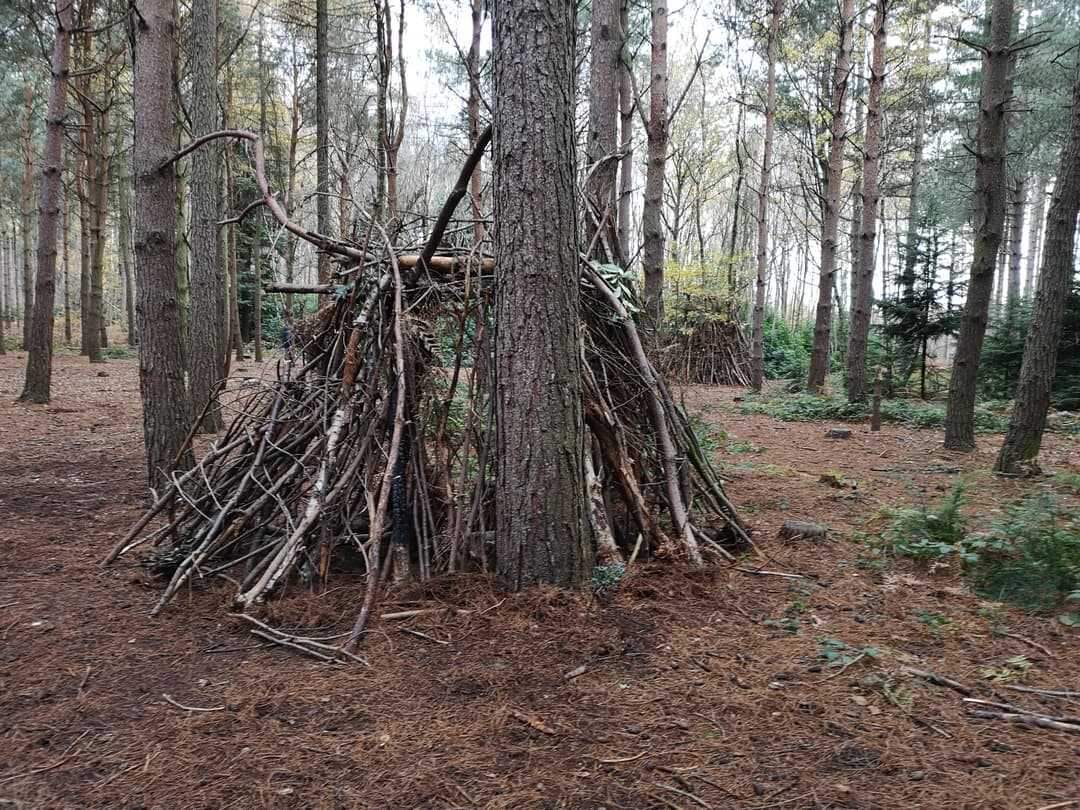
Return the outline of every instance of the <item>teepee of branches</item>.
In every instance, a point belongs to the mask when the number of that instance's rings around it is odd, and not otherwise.
[[[447,572],[488,569],[493,550],[495,442],[492,375],[493,275],[496,259],[468,249],[436,251],[486,141],[477,144],[425,245],[399,252],[377,225],[370,226],[364,243],[348,244],[310,233],[287,220],[268,192],[262,172],[262,141],[256,134],[231,133],[252,141],[263,200],[283,225],[341,260],[334,283],[305,289],[324,294],[328,302],[299,329],[303,351],[281,364],[277,380],[254,393],[236,418],[192,469],[177,475],[107,557],[106,564],[125,554],[141,553],[142,562],[170,579],[152,612],[159,612],[192,578],[223,577],[236,586],[235,603],[241,612],[289,588],[325,589],[341,571],[340,557],[362,558],[362,607],[342,651],[353,645],[365,626],[385,580],[425,579]],[[731,550],[751,542],[694,432],[647,355],[633,319],[636,308],[629,285],[607,264],[581,259],[585,415],[591,438],[586,455],[592,525],[601,565],[618,565],[631,555],[683,559],[694,564],[731,559]],[[324,658],[329,648],[306,639],[307,650]]]

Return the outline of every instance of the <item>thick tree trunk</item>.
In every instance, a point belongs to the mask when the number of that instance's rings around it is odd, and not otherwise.
[[[645,306],[653,329],[659,330],[663,324],[664,253],[665,243],[662,216],[664,181],[668,143],[668,74],[667,57],[668,11],[665,0],[651,0],[651,17],[650,106],[647,133],[647,156],[644,204],[642,214],[643,264],[645,283]]]
[[[862,177],[862,211],[857,264],[852,268],[855,275],[846,366],[846,388],[849,402],[864,402],[867,398],[866,359],[871,313],[876,241],[877,237],[878,185],[884,93],[886,28],[889,0],[877,0],[874,15],[870,81],[867,100]]]
[[[975,389],[999,249],[1002,240],[1007,193],[1005,170],[1005,121],[1013,12],[1013,0],[993,0],[989,41],[983,57],[983,82],[979,107],[976,155],[977,163],[974,194],[976,211],[974,251],[967,292],[950,380],[945,422],[944,444],[947,449],[964,451],[974,449],[974,419]]]
[[[37,304],[27,341],[29,350],[24,388],[20,400],[44,404],[49,401],[53,350],[53,313],[55,290],[57,247],[56,242],[62,160],[63,120],[65,110],[70,49],[70,34],[73,24],[73,0],[56,0],[57,22],[51,68],[52,76],[50,88],[42,162],[42,179],[39,203],[37,269],[35,300]]]
[[[1080,59],[1078,63],[1073,90],[1068,138],[1062,150],[1060,163],[1045,230],[1045,252],[1034,302],[1032,318],[1026,338],[1015,403],[1008,431],[994,468],[998,472],[1014,473],[1018,471],[1018,463],[1036,458],[1040,448],[1055,371],[1066,302],[1074,269],[1075,235],[1080,204]]]
[[[774,0],[770,16],[767,50],[767,79],[763,150],[758,195],[758,228],[755,295],[752,322],[751,389],[759,392],[763,386],[764,363],[764,346],[763,329],[767,278],[768,228],[768,202],[771,172],[776,103],[776,70],[779,24],[783,7],[783,0]]]
[[[829,366],[829,350],[837,249],[844,148],[846,133],[845,102],[850,76],[854,13],[854,0],[843,0],[840,15],[840,46],[834,71],[831,115],[827,186],[822,230],[819,287],[808,379],[808,390],[816,393],[822,391]]]
[[[175,42],[171,0],[142,0],[135,16],[134,75],[134,164],[136,216],[134,237],[137,267],[137,327],[139,335],[139,369],[144,418],[144,434],[149,485],[158,489],[173,469],[189,467],[193,461],[190,448],[181,451],[191,420],[180,347],[181,333],[175,259],[175,172],[172,160],[172,71]]]
[[[589,532],[584,461],[585,445],[582,399],[574,132],[574,18],[571,4],[535,4],[497,0],[494,13],[494,132],[495,246],[499,261],[496,283],[497,438],[496,529],[497,569],[512,589],[544,582],[566,587],[584,585],[593,568],[594,552]]]
[[[218,168],[221,152],[218,140],[200,146],[191,156],[190,173],[189,231],[191,284],[188,364],[193,418],[206,411],[198,430],[215,433],[222,428],[222,417],[217,395],[223,355],[219,340],[221,332],[219,317],[223,309],[221,299],[226,289],[220,261],[217,219],[218,213]],[[193,0],[190,27],[192,54],[190,69],[192,79],[191,98],[192,136],[197,137],[213,132],[217,126],[218,101],[216,88],[217,62],[216,34],[217,26],[217,0]]]
[[[595,211],[595,216],[587,216],[585,224],[585,243],[591,244],[599,232],[604,239],[615,234],[616,208],[616,180],[618,161],[612,157],[618,150],[618,68],[620,60],[621,39],[617,13],[617,0],[592,0],[590,33],[591,45],[589,75],[589,117],[586,141],[586,158],[589,168],[586,194]],[[609,245],[609,254],[614,252],[616,245]]]

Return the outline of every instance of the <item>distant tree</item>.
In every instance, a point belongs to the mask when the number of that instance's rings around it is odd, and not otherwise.
[[[989,27],[990,36],[983,50],[983,75],[979,106],[975,182],[973,208],[975,212],[975,241],[966,300],[960,323],[960,331],[951,373],[945,421],[944,445],[949,450],[967,451],[974,448],[974,409],[980,356],[985,333],[999,249],[1003,235],[1007,192],[1005,168],[1005,121],[1009,90],[1010,39],[1013,27],[1013,0],[993,0]]]
[[[598,234],[608,242],[608,258],[618,254],[614,238],[617,215],[616,202],[616,177],[618,165],[614,156],[618,151],[618,87],[617,74],[620,57],[621,43],[616,0],[593,0],[591,8],[589,82],[589,116],[585,150],[588,167],[588,181],[585,190],[593,211],[586,214],[585,231],[586,244],[591,244]]]
[[[642,245],[646,311],[651,319],[653,328],[660,329],[663,317],[664,255],[665,235],[662,218],[664,179],[667,159],[669,119],[668,112],[668,59],[667,55],[668,9],[665,0],[651,0],[651,44],[649,98],[649,114],[646,127],[647,148],[644,202],[642,213]]]
[[[191,283],[188,361],[193,413],[195,418],[206,409],[199,430],[214,433],[222,428],[222,419],[217,391],[226,350],[221,345],[221,317],[225,310],[222,299],[226,291],[218,233],[218,170],[221,152],[218,142],[210,141],[191,155],[189,187],[190,193],[188,232]],[[192,136],[199,137],[214,131],[218,122],[217,69],[217,0],[193,0],[191,19],[188,30],[192,45],[190,52]]]
[[[47,112],[38,223],[37,273],[35,291],[36,306],[27,339],[29,351],[24,388],[20,400],[46,404],[51,398],[51,379],[53,348],[53,318],[56,280],[57,236],[62,159],[63,121],[66,103],[71,31],[73,24],[73,0],[56,0],[56,27],[51,69],[52,75]]]
[[[835,280],[844,148],[847,131],[845,115],[846,98],[850,77],[854,17],[854,0],[842,0],[839,20],[840,38],[833,79],[826,189],[822,222],[821,254],[813,346],[808,374],[808,389],[812,392],[821,392],[829,366],[829,348]]]
[[[174,29],[171,0],[142,0],[134,13],[134,170],[136,215],[134,233],[136,255],[137,325],[139,336],[139,371],[143,410],[144,436],[149,486],[159,488],[173,469],[190,467],[193,459],[190,447],[181,452],[192,419],[182,360],[180,311],[175,260],[175,169],[172,144],[173,124],[172,110]]]
[[[495,249],[498,260],[496,287],[497,438],[496,527],[497,570],[513,589],[546,582],[562,586],[583,586],[592,570],[594,557],[586,508],[585,435],[582,407],[578,254],[576,213],[574,125],[574,5],[565,3],[537,4],[520,0],[501,0],[495,4],[493,37]]]
[[[760,391],[763,383],[764,365],[764,322],[768,250],[768,210],[776,105],[776,67],[779,26],[784,0],[773,0],[768,31],[766,95],[763,148],[758,196],[758,234],[756,264],[756,279],[754,305],[752,320],[751,387],[754,391]]]
[[[849,402],[861,402],[867,399],[866,370],[867,346],[873,301],[872,293],[876,252],[879,187],[878,181],[881,151],[885,74],[886,26],[890,0],[876,0],[873,26],[873,42],[867,103],[861,184],[862,202],[856,261],[852,269],[853,280],[848,351],[846,358],[846,388]]]
[[[1075,269],[1074,250],[1077,219],[1080,208],[1080,59],[1078,59],[1073,91],[1069,129],[1062,153],[1047,221],[1045,254],[1033,306],[1033,315],[1025,343],[1015,404],[1008,431],[994,468],[998,472],[1015,473],[1020,462],[1035,458],[1039,452],[1057,363],[1057,355],[1070,283]]]

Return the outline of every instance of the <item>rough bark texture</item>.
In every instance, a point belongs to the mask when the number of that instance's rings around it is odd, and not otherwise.
[[[633,137],[635,102],[630,71],[631,67],[631,57],[628,45],[629,15],[628,8],[628,0],[619,0],[619,26],[620,60],[618,70],[620,137],[620,147],[623,155],[619,168],[619,184],[617,233],[619,245],[619,253],[629,264],[630,254],[631,211],[633,186]]]
[[[57,251],[56,239],[59,207],[59,194],[62,164],[63,119],[66,101],[71,29],[73,24],[73,0],[56,0],[57,22],[51,68],[51,80],[42,159],[42,179],[39,204],[37,270],[35,293],[36,307],[26,341],[29,349],[24,389],[20,398],[25,401],[44,403],[49,402],[53,351],[53,313],[55,293]]]
[[[329,179],[329,151],[328,44],[328,0],[316,0],[316,34],[315,51],[316,73],[316,159],[317,189],[316,212],[318,233],[330,234]],[[320,283],[327,283],[330,278],[330,267],[329,256],[320,251],[318,261],[318,278]]]
[[[642,215],[643,257],[646,309],[654,328],[660,329],[663,317],[664,257],[665,242],[662,215],[664,185],[668,140],[668,77],[667,56],[668,10],[664,0],[652,0],[650,84],[650,103],[647,136],[647,159],[644,203]]]
[[[497,431],[497,569],[513,589],[540,583],[580,587],[592,572],[593,560],[587,512],[582,403],[573,115],[574,111],[574,22],[572,5],[539,3],[535,0],[498,0],[495,6],[493,48],[495,90],[494,131],[495,247],[500,258],[496,283]]]
[[[217,192],[219,187],[217,173],[221,151],[217,140],[205,144],[192,154],[189,187],[189,229],[191,289],[190,296],[189,354],[188,358],[193,418],[206,411],[199,429],[204,432],[216,432],[222,428],[222,416],[216,395],[223,361],[223,347],[219,344],[221,300],[225,287],[219,253]],[[191,110],[193,137],[205,135],[216,129],[218,104],[216,88],[217,62],[216,36],[217,24],[217,0],[192,0],[190,34],[193,46],[190,68],[192,77]]]
[[[28,79],[24,85],[24,117],[22,129],[23,161],[21,224],[23,299],[23,330],[21,347],[27,349],[31,329],[34,289],[33,265],[31,259],[31,241],[30,237],[32,218],[32,183],[34,151],[32,146],[30,125],[33,115],[33,91]]]
[[[586,142],[586,154],[589,170],[586,193],[595,211],[595,218],[587,217],[585,225],[586,243],[591,243],[599,230],[606,236],[615,233],[617,161],[610,157],[618,151],[618,83],[617,76],[621,47],[617,0],[594,0],[591,7],[589,85],[589,118]]]
[[[950,380],[945,423],[944,446],[951,450],[970,450],[974,448],[974,419],[975,387],[993,287],[996,263],[1003,232],[1007,192],[1005,169],[1005,124],[1013,8],[1013,0],[993,0],[989,41],[983,56],[983,82],[979,107],[974,205],[976,212],[974,250],[967,292]]]
[[[1068,139],[1063,147],[1060,164],[1046,224],[1044,258],[1039,278],[1029,330],[1026,337],[1018,387],[1009,429],[995,465],[995,471],[1016,473],[1019,462],[1036,458],[1040,448],[1054,376],[1066,302],[1074,269],[1074,247],[1078,213],[1080,209],[1080,63],[1079,61],[1073,91]]]
[[[136,287],[137,291],[136,314],[139,343],[139,370],[144,419],[144,438],[150,487],[160,487],[170,469],[189,467],[192,461],[190,450],[179,454],[190,423],[190,411],[182,366],[180,316],[175,264],[175,174],[172,161],[172,74],[174,37],[171,0],[141,0],[135,23],[134,70],[134,139]]]
[[[821,392],[829,366],[829,345],[838,238],[839,214],[843,164],[843,154],[846,134],[845,103],[851,68],[854,12],[854,0],[843,0],[840,16],[841,39],[833,79],[827,185],[822,229],[819,291],[807,386],[811,392]]]
[[[872,294],[877,233],[878,186],[885,73],[886,23],[889,0],[877,0],[873,25],[873,39],[863,152],[862,185],[862,211],[857,262],[853,268],[854,278],[854,295],[852,300],[848,351],[846,359],[846,384],[848,401],[861,402],[867,399],[866,358],[872,303]]]
[[[774,0],[770,18],[767,49],[767,79],[763,150],[758,194],[757,221],[758,228],[755,295],[752,323],[751,376],[751,389],[759,392],[763,386],[764,363],[764,346],[763,331],[767,274],[768,230],[768,200],[772,161],[776,100],[776,66],[779,23],[783,7],[783,0]]]

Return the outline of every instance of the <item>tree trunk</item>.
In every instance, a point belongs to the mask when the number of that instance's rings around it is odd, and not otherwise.
[[[629,265],[631,256],[630,245],[632,196],[633,192],[633,137],[635,102],[631,77],[632,59],[628,45],[629,23],[628,0],[619,0],[619,36],[620,58],[618,69],[619,113],[620,127],[619,131],[621,158],[619,166],[619,180],[617,230],[620,257]]]
[[[62,260],[63,290],[64,324],[64,341],[67,346],[71,346],[73,342],[69,267],[70,257],[70,193],[65,192],[62,211],[62,223],[61,227],[62,239]]]
[[[295,38],[292,43],[291,76],[292,83],[290,107],[290,129],[288,153],[287,188],[285,203],[286,216],[292,221],[295,213],[296,201],[297,153],[300,129],[300,67]],[[298,237],[290,231],[286,231],[285,268],[285,281],[290,284],[295,281],[297,242]],[[291,318],[294,314],[294,300],[292,292],[287,292],[284,297],[286,315]]]
[[[134,268],[134,258],[132,254],[132,244],[131,177],[126,166],[123,175],[118,178],[118,227],[119,255],[124,281],[124,301],[127,330],[127,341],[129,346],[137,346],[138,340],[135,312],[135,295],[133,274]]]
[[[23,328],[21,344],[22,349],[29,349],[29,336],[31,329],[34,298],[34,281],[31,257],[31,242],[30,237],[32,218],[32,191],[33,153],[30,124],[33,113],[33,91],[28,79],[24,83],[24,118],[22,130],[22,142],[24,153],[22,188],[21,233],[22,249]]]
[[[73,0],[56,0],[57,22],[51,68],[51,79],[42,162],[42,179],[39,202],[37,268],[35,299],[37,304],[27,341],[29,350],[24,388],[20,400],[38,403],[49,402],[53,351],[53,313],[55,290],[57,249],[56,244],[62,159],[63,119],[65,110],[70,48],[70,32],[73,26]]]
[[[398,37],[397,68],[400,93],[396,121],[390,121],[388,106],[383,117],[385,126],[380,133],[385,161],[386,193],[386,203],[389,216],[387,231],[392,235],[400,226],[397,170],[398,156],[404,135],[408,100],[403,45],[404,13],[404,0],[402,0],[398,18]],[[384,103],[389,105],[390,91],[389,81],[392,67],[394,63],[393,28],[389,0],[383,0],[383,12],[385,35],[385,60],[386,66]]]
[[[1078,213],[1080,213],[1080,60],[1078,60],[1073,90],[1069,129],[1063,148],[1045,230],[1045,250],[1028,333],[1026,337],[1016,397],[1008,431],[994,468],[997,472],[1016,473],[1019,462],[1034,459],[1039,451],[1049,405],[1069,288],[1074,270],[1074,247]]]
[[[483,13],[482,0],[470,0],[471,24],[470,46],[467,57],[467,68],[469,83],[469,93],[467,103],[467,120],[470,150],[475,148],[480,135],[481,79],[481,67],[480,54]],[[474,245],[480,245],[485,235],[485,226],[482,220],[483,215],[482,196],[482,168],[478,163],[470,179],[470,199],[474,224]]]
[[[495,246],[499,261],[496,283],[497,433],[496,532],[497,570],[513,589],[544,582],[566,587],[584,585],[592,571],[594,557],[586,508],[585,447],[582,405],[574,132],[574,16],[571,4],[536,4],[499,0],[494,10],[494,134]]]
[[[833,81],[827,187],[822,229],[819,289],[808,378],[808,389],[815,394],[822,390],[829,367],[829,351],[838,236],[840,199],[842,184],[843,158],[846,130],[844,109],[851,65],[854,12],[854,0],[843,0],[840,16],[841,42],[836,62]]]
[[[217,395],[222,363],[222,348],[219,343],[221,300],[225,287],[220,261],[217,219],[218,213],[218,167],[221,153],[218,140],[203,145],[192,154],[190,166],[189,231],[191,284],[188,363],[193,418],[206,413],[198,429],[203,432],[218,432],[222,426],[222,417]],[[190,27],[192,58],[190,63],[192,136],[197,137],[213,132],[217,127],[218,102],[216,89],[217,63],[216,33],[217,27],[217,0],[193,0]]]
[[[846,365],[847,394],[849,402],[863,402],[867,399],[866,359],[871,314],[878,211],[878,184],[884,92],[886,29],[889,0],[877,0],[874,15],[870,81],[867,100],[862,177],[862,211],[857,264],[853,269],[855,276]]]
[[[983,57],[983,81],[979,107],[976,158],[977,163],[974,194],[976,213],[974,250],[965,305],[962,315],[950,381],[945,422],[944,446],[951,450],[966,451],[974,448],[974,417],[975,389],[993,285],[998,252],[1002,239],[1007,191],[1005,173],[1005,117],[1008,94],[1008,73],[1014,0],[993,0],[989,41]]]
[[[135,16],[134,73],[134,163],[136,216],[134,239],[136,252],[137,326],[139,337],[139,369],[144,418],[144,434],[149,485],[159,489],[172,469],[189,467],[193,461],[190,447],[181,452],[191,419],[180,348],[181,332],[175,258],[175,171],[172,156],[173,117],[172,112],[174,30],[171,0],[142,0]]]
[[[591,245],[599,232],[604,240],[615,236],[616,208],[616,179],[618,162],[613,156],[618,152],[618,67],[620,59],[621,40],[617,14],[617,0],[593,0],[591,8],[590,38],[591,42],[589,73],[589,117],[585,152],[589,169],[585,193],[596,215],[586,215],[585,230],[585,244]],[[608,244],[607,259],[616,252],[616,244]]]
[[[663,324],[664,250],[665,244],[662,217],[663,196],[668,142],[668,77],[667,56],[668,10],[664,0],[651,0],[651,19],[650,106],[647,133],[647,159],[644,204],[642,214],[643,260],[645,283],[645,305],[653,329],[659,330]]]
[[[106,343],[104,337],[105,325],[103,301],[103,285],[110,158],[108,108],[110,102],[107,95],[103,99],[97,115],[97,124],[92,146],[94,150],[94,172],[90,179],[91,248],[89,306],[88,356],[91,363],[105,363],[102,351]]]
[[[1027,200],[1027,185],[1026,178],[1021,175],[1016,178],[1012,193],[1011,203],[1012,211],[1010,226],[1008,280],[1006,305],[1010,310],[1019,302],[1021,293],[1022,246]]]
[[[1038,172],[1034,175],[1033,182],[1035,194],[1029,219],[1028,242],[1028,250],[1026,260],[1023,297],[1030,299],[1034,289],[1035,270],[1040,250],[1045,199],[1045,180]]]
[[[770,16],[767,50],[767,82],[763,149],[758,197],[758,228],[755,295],[752,322],[751,389],[759,392],[763,385],[764,363],[764,346],[763,329],[767,278],[768,228],[768,199],[771,173],[776,103],[776,70],[779,24],[783,7],[783,0],[774,0]]]
[[[329,182],[330,160],[329,148],[328,29],[328,0],[315,0],[316,18],[315,60],[316,66],[316,155],[317,195],[316,201],[317,231],[322,234],[330,234]],[[318,255],[318,280],[320,284],[328,283],[331,276],[329,256],[321,251]]]

